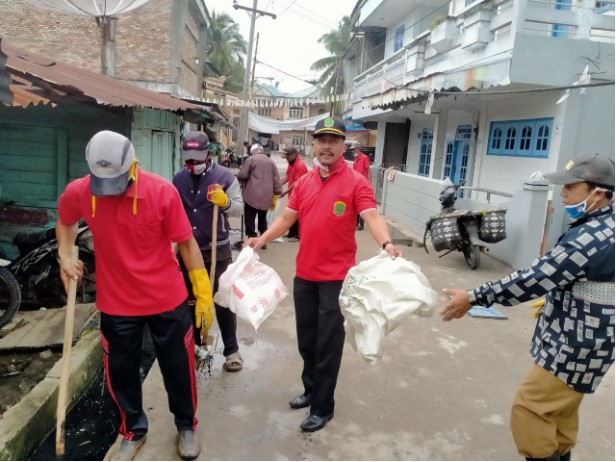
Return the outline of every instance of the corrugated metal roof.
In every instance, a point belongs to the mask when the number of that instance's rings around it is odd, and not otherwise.
[[[10,74],[23,78],[38,87],[38,91],[40,95],[56,103],[71,97],[85,100],[90,99],[95,101],[99,104],[117,107],[138,107],[159,109],[177,112],[190,110],[209,113],[204,107],[192,104],[171,96],[154,92],[103,74],[99,74],[66,64],[61,63],[49,58],[24,51],[10,45],[5,42],[0,45],[2,50],[7,56],[6,68]],[[28,91],[35,91],[29,87]]]
[[[57,104],[51,103],[48,99],[19,86],[13,85],[9,85],[10,89],[13,94],[13,99],[12,104],[8,105],[23,107],[24,109],[30,105],[36,106],[40,104],[45,105],[51,104],[53,108]]]

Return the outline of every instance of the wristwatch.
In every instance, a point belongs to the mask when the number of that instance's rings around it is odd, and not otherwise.
[[[389,244],[394,244],[390,241],[389,240],[385,241],[382,245],[382,249],[385,250],[386,246]]]

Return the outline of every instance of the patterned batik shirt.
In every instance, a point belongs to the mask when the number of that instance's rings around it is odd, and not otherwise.
[[[530,350],[535,362],[578,392],[591,393],[595,391],[599,383],[614,361],[614,331],[615,319],[614,296],[614,209],[612,204],[582,217],[571,224],[569,230],[561,236],[556,246],[543,257],[534,261],[529,268],[519,270],[500,280],[486,283],[476,289],[467,292],[471,303],[488,306],[494,303],[510,306],[545,296],[545,303],[536,325]]]

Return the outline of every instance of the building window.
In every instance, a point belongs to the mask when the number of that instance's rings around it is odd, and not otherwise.
[[[404,41],[404,37],[405,27],[406,26],[402,25],[395,30],[394,45],[394,52],[395,52],[402,48]]]
[[[423,129],[422,134],[420,148],[420,155],[419,160],[418,175],[423,176],[428,176],[429,174],[432,147],[433,131],[432,129]]]
[[[449,177],[450,179],[451,171],[451,167],[453,156],[453,144],[454,143],[451,142],[447,143],[444,166],[442,178],[443,180]]]
[[[474,3],[477,0],[465,0],[465,7],[470,5]]]
[[[596,1],[595,8],[595,13],[598,14],[602,14],[609,11],[613,11],[615,9],[615,5],[613,2],[601,1]]]
[[[472,126],[470,125],[461,125],[457,127],[456,134],[456,140],[467,140],[471,139],[472,130]]]
[[[289,118],[292,119],[302,119],[303,117],[304,109],[301,107],[290,107],[290,113]]]
[[[259,108],[258,110],[258,114],[261,116],[267,117],[271,117],[272,112],[271,108]]]
[[[304,139],[303,135],[293,135],[292,138],[292,144],[295,146],[299,146],[304,144]]]
[[[488,144],[488,155],[498,155],[524,157],[547,158],[549,153],[549,148],[553,118],[544,118],[540,119],[535,119],[512,121],[495,121],[490,123],[490,132]]]

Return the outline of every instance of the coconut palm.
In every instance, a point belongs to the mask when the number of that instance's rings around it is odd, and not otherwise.
[[[244,73],[244,63],[247,47],[247,43],[239,31],[239,25],[226,13],[217,14],[214,10],[211,15],[211,22],[208,34],[206,53],[211,64],[219,71],[218,75],[222,75],[227,77],[224,84],[226,90],[238,92],[242,90]],[[211,70],[207,70],[205,74],[210,75],[215,73]]]
[[[339,65],[347,49],[350,38],[350,31],[351,25],[349,16],[344,16],[340,21],[337,28],[321,36],[317,41],[325,46],[330,55],[314,62],[311,66],[311,70],[318,71],[323,71],[319,79],[319,83],[323,85],[323,93],[328,94],[331,92],[337,94],[342,92],[343,84],[341,76],[339,72]]]

